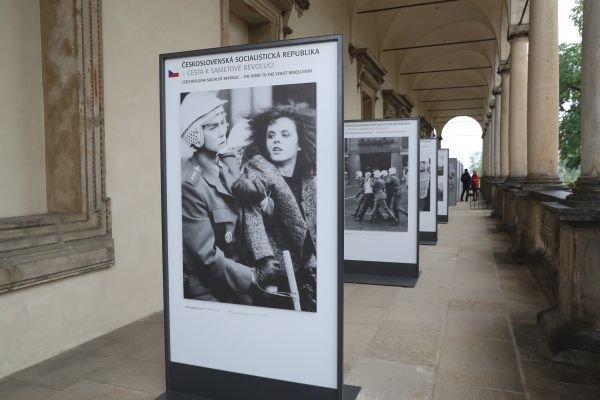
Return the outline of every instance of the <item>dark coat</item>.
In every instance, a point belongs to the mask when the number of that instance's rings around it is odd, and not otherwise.
[[[223,171],[225,186],[219,177],[219,169],[213,155],[199,150],[185,162],[182,171],[182,222],[183,262],[185,281],[185,297],[193,298],[250,304],[249,292],[253,277],[253,270],[243,263],[243,249],[240,242],[240,225],[238,219],[238,205],[236,199],[230,194],[230,184],[239,177],[239,169],[234,158],[229,156],[221,159],[220,164]]]
[[[470,185],[471,181],[471,177],[469,173],[468,172],[464,172],[461,176],[461,181],[463,185],[464,186],[468,187]]]
[[[282,250],[289,250],[295,269],[306,268],[316,268],[316,254],[308,255],[303,254],[306,235],[312,242],[312,248],[316,250],[316,177],[307,178],[302,180],[302,202],[298,205],[295,196],[278,169],[261,155],[256,155],[247,161],[244,167],[246,177],[252,180],[260,179],[271,193],[271,198],[274,203],[274,214],[269,217],[263,215],[259,206],[250,204],[243,207],[244,232],[250,256],[253,260],[258,261],[266,257],[273,257],[283,265]]]

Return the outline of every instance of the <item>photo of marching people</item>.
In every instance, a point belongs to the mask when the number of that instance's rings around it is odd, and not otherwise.
[[[184,298],[190,299],[313,312],[317,312],[316,190],[316,83],[221,90],[216,92],[193,92],[181,94],[180,112],[182,215],[184,287]]]
[[[408,137],[379,137],[375,138],[355,138],[345,139],[347,151],[345,193],[345,230],[401,232],[406,232],[408,227],[407,211],[408,207],[407,191],[408,157]]]

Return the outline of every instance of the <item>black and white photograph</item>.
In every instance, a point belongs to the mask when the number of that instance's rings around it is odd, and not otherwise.
[[[442,160],[438,155],[438,161],[437,174],[438,178],[437,195],[437,201],[442,202],[440,201],[444,201],[444,187],[445,183],[443,179],[445,175],[445,164],[440,161]]]
[[[448,206],[456,206],[457,179],[457,158],[449,158],[448,169]]]
[[[317,311],[316,294],[317,287],[316,276],[316,142],[315,83],[223,90],[216,92],[181,93],[180,118],[181,145],[190,150],[182,153],[182,209],[184,298],[191,299],[278,308],[313,312]]]
[[[409,156],[408,151],[409,137],[380,137],[378,138],[354,138],[346,139],[347,156],[345,195],[345,229],[352,230],[398,232],[406,232],[408,224],[407,200],[407,183]]]
[[[431,180],[431,157],[424,158],[426,159],[421,158],[420,162],[419,177],[419,211],[423,211],[428,212],[431,210],[430,192]]]
[[[168,339],[165,343],[166,360],[173,375],[167,378],[167,387],[195,375],[193,394],[212,398],[216,391],[231,399],[241,386],[252,388],[252,393],[263,393],[265,400],[291,398],[289,393],[301,393],[305,398],[330,399],[340,391],[342,344],[340,340],[343,280],[343,213],[341,208],[343,191],[341,35],[161,54],[161,162],[165,319]],[[265,340],[265,334],[286,340]]]
[[[437,208],[437,216],[438,222],[446,223],[448,220],[448,214],[449,196],[451,195],[448,190],[449,188],[448,182],[449,170],[449,149],[440,149],[438,152],[438,164],[437,168],[438,174],[438,193],[437,197],[438,201]]]

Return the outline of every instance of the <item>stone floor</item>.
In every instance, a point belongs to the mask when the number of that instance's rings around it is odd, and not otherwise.
[[[507,236],[495,232],[495,222],[486,210],[468,210],[464,202],[450,210],[450,224],[440,225],[438,246],[421,246],[420,253],[422,275],[415,289],[350,284],[345,286],[345,334],[344,375],[347,383],[363,387],[358,400],[415,400],[422,399],[447,400],[600,399],[600,372],[548,360],[535,328],[536,312],[550,306],[525,266],[508,264],[495,256],[509,247]],[[164,390],[162,314],[157,314],[126,326],[53,358],[0,380],[0,400],[124,400],[153,399]]]

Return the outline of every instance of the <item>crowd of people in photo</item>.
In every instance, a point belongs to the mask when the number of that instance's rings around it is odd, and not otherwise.
[[[470,176],[468,169],[464,169],[464,171],[461,177],[462,186],[462,190],[460,198],[460,201],[465,201],[464,196],[466,193],[466,200],[468,201],[470,195],[474,201],[478,200],[479,181],[479,177],[476,170],[473,170],[473,174]]]
[[[408,215],[406,211],[401,208],[401,200],[404,192],[402,183],[400,178],[397,174],[396,168],[392,167],[387,170],[378,170],[366,171],[363,175],[363,171],[356,171],[355,176],[359,189],[354,197],[359,199],[356,209],[352,215],[356,221],[362,221],[368,209],[373,209],[371,216],[370,222],[387,222],[396,225],[400,223],[400,214]]]

